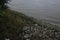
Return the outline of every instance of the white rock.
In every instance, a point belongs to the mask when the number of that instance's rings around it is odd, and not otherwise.
[[[35,24],[35,26],[38,26],[38,24]]]
[[[8,38],[4,39],[7,40],[11,40]]]

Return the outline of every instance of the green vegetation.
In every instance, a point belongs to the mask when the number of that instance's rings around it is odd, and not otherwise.
[[[11,10],[7,10],[2,12],[2,14],[5,14],[0,17],[0,38],[2,40],[3,38],[9,37],[9,38],[12,37],[14,40],[17,36],[19,36],[19,35],[22,32],[23,26],[26,26],[26,25],[31,25],[36,22],[35,21],[33,21],[33,18],[30,18],[31,17],[25,16],[24,14],[21,13],[18,13],[19,12],[11,11]],[[13,37],[14,37],[14,38]],[[19,37],[18,37],[19,38]],[[2,38],[2,39],[1,38]]]
[[[7,4],[9,0],[0,0],[0,11],[3,10],[4,10],[8,8]]]
[[[57,26],[56,27],[50,24],[47,24],[41,21],[39,22],[39,21],[37,21],[37,20],[31,17],[29,17],[21,13],[15,11],[12,11],[12,10],[5,10],[5,11],[1,12],[4,15],[0,16],[0,40],[4,40],[5,38],[10,38],[11,40],[25,40],[26,38],[24,36],[25,35],[28,34],[30,37],[26,37],[29,38],[30,40],[40,40],[41,39],[41,40],[44,40],[45,39],[45,40],[53,40],[56,39],[56,40],[60,40],[59,36],[60,37],[60,30],[59,31]],[[28,30],[26,29],[26,30],[24,30],[26,27],[28,27]],[[23,33],[25,33],[23,34]],[[24,28],[25,27],[25,28]],[[59,29],[60,29],[60,28]],[[29,30],[29,31],[28,31]],[[31,35],[30,35],[31,34]]]

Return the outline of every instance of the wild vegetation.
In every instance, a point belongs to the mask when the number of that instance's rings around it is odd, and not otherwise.
[[[1,13],[5,14],[4,15],[0,17],[0,39],[3,40],[6,38],[8,38],[12,40],[60,40],[60,30],[57,29],[60,29],[56,26],[54,26],[50,24],[45,24],[47,23],[37,21],[37,20],[27,16],[21,13],[10,10],[7,10]]]
[[[60,40],[60,28],[58,26],[54,26],[52,24],[48,24],[41,21],[38,21],[35,19],[31,17],[29,17],[23,14],[24,13],[16,12],[16,11],[12,11],[12,10],[4,9],[8,7],[4,4],[7,3],[8,1],[7,1],[6,0],[4,1],[4,0],[0,0],[0,8],[2,9],[0,10],[0,40],[10,39],[10,40]],[[3,3],[4,2],[4,3]]]

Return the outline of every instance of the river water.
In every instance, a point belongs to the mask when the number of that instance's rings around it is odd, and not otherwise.
[[[60,0],[11,0],[11,2],[9,4],[10,9],[21,12],[27,15],[38,19],[39,21],[41,19],[49,22],[55,24],[60,25]]]

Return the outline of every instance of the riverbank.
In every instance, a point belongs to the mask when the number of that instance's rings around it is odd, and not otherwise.
[[[42,21],[39,21],[31,17],[29,17],[25,15],[22,13],[11,10],[7,10],[3,12],[4,14],[5,15],[1,17],[0,24],[0,38],[1,40],[7,38],[8,38],[12,40],[22,40],[26,39],[27,40],[27,39],[32,40],[60,40],[60,27],[59,27],[55,25],[49,24]]]

